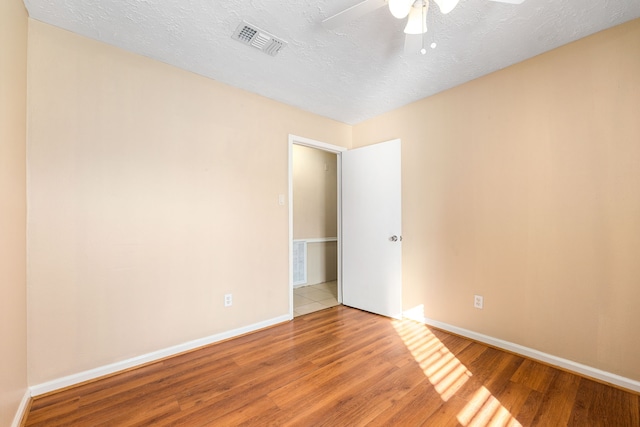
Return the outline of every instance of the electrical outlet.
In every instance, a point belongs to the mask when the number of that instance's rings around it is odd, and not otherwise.
[[[479,309],[483,309],[483,296],[479,295],[474,295],[474,307]]]
[[[227,307],[232,306],[232,294],[225,294],[224,297],[224,306]]]

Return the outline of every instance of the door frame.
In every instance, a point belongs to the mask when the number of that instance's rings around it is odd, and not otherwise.
[[[288,222],[289,232],[288,251],[289,299],[289,318],[293,319],[294,306],[293,301],[293,295],[294,291],[293,284],[293,144],[301,145],[333,153],[337,155],[337,250],[337,298],[339,303],[342,303],[342,239],[341,218],[342,214],[341,207],[342,202],[341,197],[342,174],[341,161],[341,153],[348,150],[346,148],[295,135],[289,134],[288,139]]]

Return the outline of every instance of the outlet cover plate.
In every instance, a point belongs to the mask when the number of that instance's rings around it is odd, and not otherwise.
[[[479,295],[474,295],[474,307],[479,309],[483,309],[483,296]]]

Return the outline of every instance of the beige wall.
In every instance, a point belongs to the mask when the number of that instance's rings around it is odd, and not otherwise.
[[[337,237],[337,154],[313,148],[294,144],[293,149],[293,217],[294,239]]]
[[[305,286],[328,282],[337,280],[337,260],[338,254],[336,241],[326,242],[308,243],[307,248],[307,281]]]
[[[640,30],[640,20],[635,20],[360,124],[354,128],[354,147],[399,137],[403,143],[403,255],[404,309],[424,304],[425,316],[635,379],[640,381],[640,341],[638,337],[640,289]],[[473,294],[482,294],[486,301],[484,311],[472,308]]]
[[[10,425],[27,388],[26,278],[26,116],[27,16],[24,4],[19,0],[3,0],[0,4],[0,350],[0,426]]]
[[[232,329],[288,314],[288,209],[278,204],[278,195],[288,193],[288,133],[295,134],[341,146],[350,145],[351,127],[298,110],[140,56],[136,55],[30,20],[29,44],[30,104],[28,155],[29,167],[29,383],[35,384]],[[234,307],[223,308],[223,294],[233,293]]]

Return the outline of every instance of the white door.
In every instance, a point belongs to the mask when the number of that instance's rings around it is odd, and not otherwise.
[[[394,318],[400,318],[402,314],[402,305],[401,264],[402,260],[401,227],[401,143],[399,139],[342,152],[342,282],[343,304],[356,308]]]

